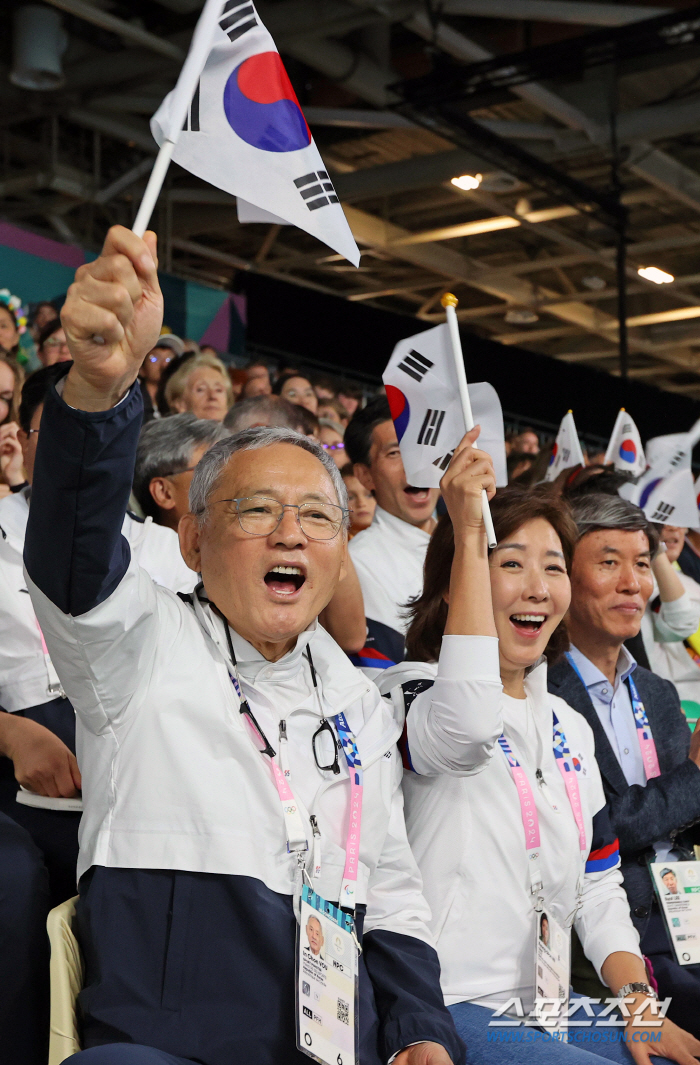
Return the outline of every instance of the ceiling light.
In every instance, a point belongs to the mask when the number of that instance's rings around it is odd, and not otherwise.
[[[473,175],[465,174],[451,179],[451,184],[465,191],[473,190],[478,188],[482,181],[482,174]]]
[[[531,310],[523,308],[524,309],[513,308],[506,312],[504,319],[508,324],[519,325],[526,325],[533,324],[539,320],[538,315]]]
[[[659,284],[671,283],[675,280],[674,276],[654,266],[638,267],[638,275],[654,283]]]
[[[591,291],[601,291],[606,288],[606,281],[602,278],[596,275],[591,275],[582,278],[582,284]]]

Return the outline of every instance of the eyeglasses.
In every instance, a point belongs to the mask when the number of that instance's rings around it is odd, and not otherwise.
[[[340,768],[338,756],[338,741],[328,720],[322,719],[321,724],[312,737],[312,748],[316,766],[322,771],[331,771],[336,775],[340,773]],[[330,748],[333,752],[333,759],[329,762],[330,755]],[[321,749],[320,754],[317,744]]]
[[[341,442],[330,443],[332,444],[321,443],[322,448],[325,450],[335,451],[336,450],[344,450],[345,446],[344,442],[340,441]]]
[[[43,347],[52,349],[64,347],[68,347],[68,343],[67,340],[61,340],[57,338],[51,337],[45,341]]]
[[[153,364],[161,362],[168,364],[172,359],[174,355],[160,356],[151,354],[147,357],[147,361]]]
[[[307,538],[320,541],[333,539],[341,529],[348,511],[336,505],[324,503],[283,504],[276,500],[260,496],[218,500],[213,503],[235,503],[235,513],[242,530],[248,534],[256,536],[268,536],[276,530],[283,518],[285,509],[294,509],[297,513],[297,521]]]

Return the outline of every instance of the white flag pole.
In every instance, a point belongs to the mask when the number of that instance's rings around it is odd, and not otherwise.
[[[461,403],[465,422],[466,430],[470,431],[474,426],[474,421],[468,389],[460,336],[457,317],[455,309],[458,303],[457,297],[450,293],[446,293],[441,299],[441,303],[445,311],[450,337],[456,372]],[[489,548],[496,548],[497,542],[486,491],[482,489],[482,508],[484,524]]]
[[[195,29],[189,50],[173,93],[169,115],[169,128],[161,145],[132,229],[137,236],[142,237],[147,228],[164,182],[174,149],[184,124],[199,80],[214,42],[218,22],[223,10],[223,0],[206,0],[205,4]]]
[[[618,413],[607,449],[604,457],[603,464],[606,465],[614,462],[615,454],[615,445],[618,428],[621,419],[625,412],[625,408],[621,408]]]

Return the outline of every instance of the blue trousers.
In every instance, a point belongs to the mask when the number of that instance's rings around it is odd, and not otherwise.
[[[49,1010],[49,948],[46,930],[46,918],[49,907],[49,882],[42,856],[27,832],[13,821],[0,813],[0,1062],[4,1065],[46,1065],[48,1052]]]
[[[562,1043],[535,1028],[510,1028],[488,1027],[493,1015],[493,1010],[468,1002],[460,1002],[449,1007],[459,1034],[466,1044],[468,1065],[537,1065],[599,1065],[603,1059],[621,1065],[633,1065],[633,1057],[618,1034],[622,1029],[581,1028],[574,1029],[576,1042]],[[664,1065],[668,1059],[652,1057],[652,1062]],[[592,1005],[594,1013],[600,1013],[604,1007]],[[583,1019],[583,1013],[579,1011],[573,1019]],[[599,1041],[595,1041],[595,1033],[600,1033]],[[610,1036],[610,1041],[604,1042],[605,1036]]]

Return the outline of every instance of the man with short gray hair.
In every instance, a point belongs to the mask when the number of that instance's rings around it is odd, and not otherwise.
[[[145,517],[151,517],[158,524],[177,530],[180,518],[188,511],[188,494],[195,467],[205,452],[215,443],[230,434],[221,423],[207,419],[199,419],[192,413],[182,413],[146,424],[141,432],[137,449],[133,485],[134,495]]]
[[[648,862],[692,859],[698,829],[684,830],[700,821],[700,732],[690,736],[674,685],[638,665],[624,643],[638,633],[653,587],[652,566],[661,591],[672,595],[675,574],[663,553],[657,556],[658,532],[638,507],[615,496],[592,492],[573,502],[573,514],[580,533],[571,570],[572,599],[567,621],[571,645],[565,659],[549,668],[549,690],[578,710],[591,725],[614,833],[618,835],[624,881],[634,922],[640,934],[642,953],[651,959],[661,998],[672,998],[668,1016],[697,1037],[700,1033],[700,966],[680,966],[670,945],[647,866]],[[605,862],[607,854],[592,852],[590,859]]]
[[[396,723],[375,687],[358,672],[316,620],[343,577],[347,548],[347,501],[338,469],[319,444],[285,428],[252,430],[216,442],[198,463],[190,490],[191,510],[178,523],[182,556],[203,581],[189,597],[157,587],[132,561],[119,529],[131,484],[141,413],[136,370],[161,328],[162,302],[155,262],[155,236],[113,227],[99,259],[79,269],[62,312],[74,364],[46,401],[24,557],[32,599],[59,675],[77,710],[84,799],[77,926],[86,964],[81,1016],[84,1048],[74,1065],[304,1065],[303,1047],[326,1062],[368,1065],[461,1065],[465,1053],[442,997],[420,877],[405,834]],[[322,915],[338,984],[294,956],[305,905]]]

